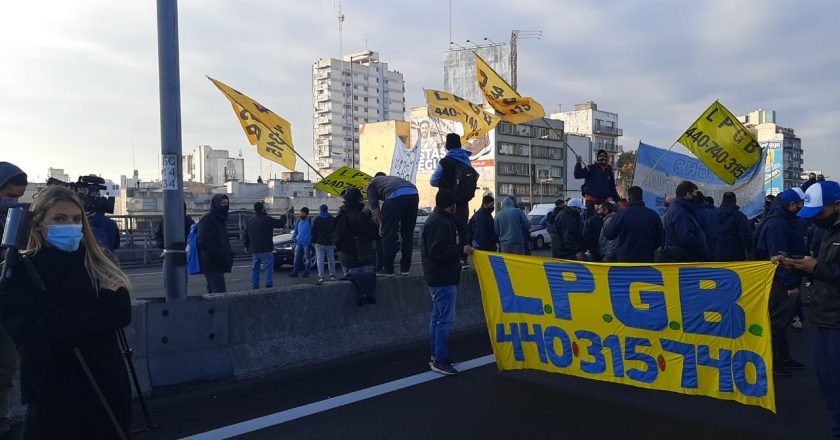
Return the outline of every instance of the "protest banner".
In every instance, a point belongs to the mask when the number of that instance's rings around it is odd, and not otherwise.
[[[499,116],[506,121],[514,124],[518,124],[545,117],[545,111],[541,104],[531,97],[523,97],[499,75],[479,55],[475,53],[476,73],[476,79],[480,88],[488,102],[496,111]]]
[[[733,183],[760,161],[762,153],[762,149],[749,130],[744,127],[741,122],[717,100],[685,131],[678,141],[693,153],[716,175],[729,184]]]
[[[365,173],[346,166],[343,166],[314,185],[315,189],[323,191],[339,197],[341,197],[343,191],[349,188],[356,188],[360,190],[363,196],[363,200],[367,200],[367,186],[372,177]]]
[[[501,118],[484,110],[481,106],[474,104],[448,92],[433,90],[424,90],[430,113],[439,118],[451,120],[462,123],[464,133],[461,137],[461,143],[466,144],[469,139],[486,135],[500,122]]]
[[[656,211],[660,216],[664,216],[666,198],[675,196],[676,187],[681,181],[688,180],[694,182],[705,195],[713,197],[719,206],[724,192],[731,191],[735,193],[741,211],[751,220],[764,212],[765,181],[764,160],[737,179],[733,185],[729,185],[718,177],[702,162],[697,158],[640,143],[637,151],[633,185],[642,187],[644,194],[644,201],[646,206]]]
[[[488,331],[498,367],[503,370],[534,369],[651,389],[706,396],[759,406],[775,412],[775,399],[768,303],[775,266],[769,262],[658,264],[615,264],[593,263],[475,251],[473,257],[479,281]]]

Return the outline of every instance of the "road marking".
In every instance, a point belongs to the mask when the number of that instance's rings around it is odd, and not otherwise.
[[[183,438],[186,440],[213,440],[230,438],[281,424],[304,417],[382,395],[416,385],[446,377],[437,373],[430,371],[357,391],[268,415],[198,434]],[[487,365],[496,361],[493,354],[474,359],[458,364],[457,369],[462,372]]]
[[[140,276],[161,275],[163,274],[163,270],[158,272],[141,273],[137,274],[126,274],[130,277]],[[250,263],[249,265],[235,266],[232,267],[234,268],[249,268],[251,267]]]

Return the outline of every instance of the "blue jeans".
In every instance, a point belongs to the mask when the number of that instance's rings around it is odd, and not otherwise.
[[[450,285],[439,287],[429,287],[429,291],[433,302],[433,308],[430,323],[430,342],[431,352],[436,360],[440,360],[448,358],[448,338],[451,325],[455,318],[455,303],[457,292],[457,285]]]
[[[261,266],[265,272],[265,286],[269,287],[273,285],[274,257],[272,252],[264,252],[260,253],[255,253],[252,255],[251,278],[251,283],[252,289],[259,289],[259,284]]]
[[[512,254],[525,255],[525,246],[521,243],[510,243],[506,242],[500,244],[500,253],[508,253]]]
[[[816,374],[830,418],[831,426],[831,439],[840,439],[840,329],[817,327],[814,349],[814,365]]]
[[[316,256],[316,262],[319,278],[324,278],[324,259],[326,256],[328,263],[328,267],[330,276],[335,276],[335,254],[333,245],[327,245],[315,244]]]
[[[312,246],[311,244],[305,245],[297,244],[295,247],[294,261],[292,274],[298,274],[302,267],[304,273],[308,275],[310,271],[311,265],[311,258]]]

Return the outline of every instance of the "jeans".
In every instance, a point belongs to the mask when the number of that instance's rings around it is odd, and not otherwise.
[[[840,329],[817,327],[816,331],[814,349],[814,363],[815,371],[829,415],[831,424],[831,439],[840,440]]]
[[[304,273],[305,274],[309,274],[311,266],[311,259],[312,245],[310,244],[306,245],[296,244],[295,249],[294,260],[292,274],[296,275],[302,268]]]
[[[274,257],[272,252],[265,252],[261,253],[255,253],[252,255],[251,278],[251,283],[252,289],[259,289],[259,284],[261,266],[265,272],[265,287],[270,287],[273,285]]]
[[[351,268],[347,268],[346,267],[345,274],[353,273],[357,273],[370,272],[371,270],[371,266],[361,266],[357,267]]]
[[[324,278],[324,259],[326,255],[328,261],[329,275],[335,277],[335,260],[334,245],[327,245],[315,244],[316,256],[316,262],[319,278]]]
[[[207,289],[208,293],[221,293],[226,292],[226,288],[224,274],[223,272],[206,272],[204,273],[207,283]]]
[[[506,243],[500,243],[500,252],[505,253],[516,254],[521,255],[525,255],[525,245],[522,243],[517,243],[510,242]]]
[[[401,248],[400,272],[406,272],[410,271],[413,248],[413,234],[416,222],[419,197],[416,193],[385,200],[381,208],[382,225],[383,272],[388,273],[394,273],[394,261],[396,254],[396,248],[397,234],[400,234]]]
[[[436,360],[448,359],[448,342],[449,330],[455,318],[455,303],[457,292],[457,285],[450,285],[439,287],[429,287],[429,291],[433,302],[433,308],[430,321],[430,342],[431,352]]]

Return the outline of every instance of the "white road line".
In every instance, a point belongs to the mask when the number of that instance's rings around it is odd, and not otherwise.
[[[130,277],[143,276],[157,275],[161,275],[164,273],[161,271],[157,272],[142,273],[134,274],[126,274]],[[233,268],[249,268],[252,266],[248,265],[244,265],[240,266],[233,266]]]
[[[347,405],[409,387],[445,377],[442,375],[430,371],[342,395],[246,421],[187,437],[183,440],[211,440],[224,439],[252,432],[339,407]],[[458,364],[456,368],[462,372],[496,362],[493,354],[474,359]]]

